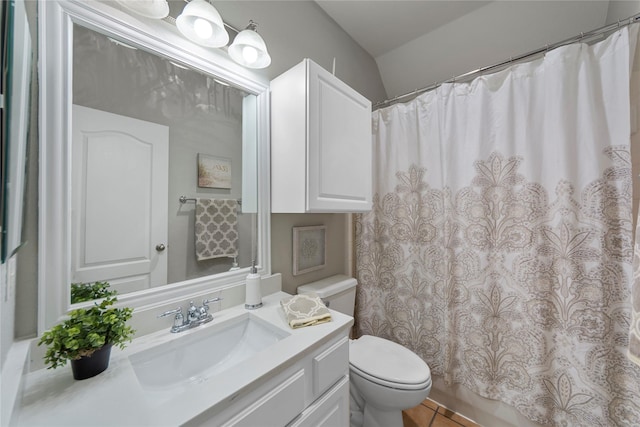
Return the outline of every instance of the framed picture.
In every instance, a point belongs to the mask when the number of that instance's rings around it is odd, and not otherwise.
[[[309,226],[307,227],[293,227],[293,274],[294,276],[321,269],[326,265],[326,226]]]
[[[198,187],[205,188],[231,189],[231,159],[227,158],[213,156],[199,153],[198,156]]]

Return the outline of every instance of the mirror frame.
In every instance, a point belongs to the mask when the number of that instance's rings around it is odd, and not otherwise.
[[[269,80],[233,62],[224,51],[201,47],[181,37],[176,27],[166,22],[131,15],[113,5],[97,1],[77,0],[39,0],[39,20],[38,29],[39,49],[40,107],[39,118],[40,140],[38,284],[38,335],[60,321],[70,308],[71,252],[71,155],[72,51],[73,25],[77,24],[178,62],[187,64],[194,69],[235,85],[257,96],[258,196],[258,235],[257,250],[259,263],[258,272],[262,275],[271,275],[270,233]],[[203,277],[120,295],[118,304],[136,309],[150,309],[174,301],[179,304],[192,297],[243,284],[250,268]]]

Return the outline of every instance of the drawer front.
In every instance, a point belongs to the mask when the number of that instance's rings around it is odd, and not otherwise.
[[[268,392],[261,398],[225,424],[223,426],[246,427],[267,427],[271,426],[278,427],[285,425],[297,416],[305,408],[304,397],[304,390],[305,386],[304,377],[304,370],[300,370]]]
[[[349,406],[349,379],[345,375],[337,384],[309,407],[295,420],[287,427],[348,427],[350,419]]]
[[[343,376],[348,375],[349,351],[349,342],[347,336],[343,338],[313,358],[312,366],[313,372],[313,392],[315,397],[319,396],[335,384]]]

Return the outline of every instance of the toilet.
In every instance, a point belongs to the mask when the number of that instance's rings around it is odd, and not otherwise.
[[[419,405],[429,394],[431,387],[431,374],[428,365],[418,356],[410,350],[396,343],[379,337],[365,335],[350,342],[349,351],[351,411],[351,427],[403,427],[402,411]],[[354,315],[357,280],[344,275],[338,275],[300,286],[296,289],[299,294],[316,293],[329,308],[351,316]]]

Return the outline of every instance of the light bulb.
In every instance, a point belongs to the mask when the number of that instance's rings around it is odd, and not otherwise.
[[[242,50],[242,53],[243,57],[248,64],[251,64],[255,62],[258,58],[258,53],[257,49],[251,46],[244,46]]]
[[[193,29],[197,36],[203,39],[207,39],[211,37],[213,33],[213,28],[209,21],[201,18],[194,19]]]

